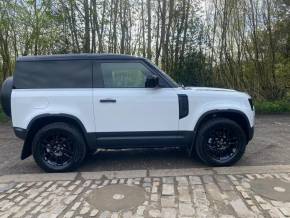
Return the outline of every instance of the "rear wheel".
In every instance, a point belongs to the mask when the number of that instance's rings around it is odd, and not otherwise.
[[[246,141],[246,136],[242,128],[235,122],[229,119],[223,118],[215,118],[217,119],[210,120],[205,123],[198,132],[195,148],[198,156],[203,162],[209,165],[216,166],[228,166],[233,164],[237,162],[242,156],[244,154],[247,142]]]
[[[68,124],[59,122],[61,123],[55,123],[49,124],[40,129],[36,134],[32,142],[32,148],[33,156],[37,164],[44,170],[48,172],[61,172],[70,171],[76,168],[80,165],[84,158],[86,154],[86,145],[82,135],[77,128]]]

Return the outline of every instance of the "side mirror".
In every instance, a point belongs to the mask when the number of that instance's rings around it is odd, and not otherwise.
[[[145,87],[148,88],[154,88],[158,86],[159,84],[159,78],[157,76],[153,75],[150,75],[146,77]]]

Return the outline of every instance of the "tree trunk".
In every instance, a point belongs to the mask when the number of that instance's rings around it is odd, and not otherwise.
[[[83,51],[87,53],[91,52],[90,51],[90,18],[89,7],[88,0],[84,0],[84,11],[85,17],[84,15],[85,23],[85,29],[84,40]]]
[[[147,27],[148,31],[147,46],[147,57],[150,61],[152,57],[151,46],[151,39],[152,41],[151,36],[152,38],[151,33],[151,0],[147,0],[147,6],[148,22]]]
[[[142,28],[142,53],[143,57],[146,57],[146,48],[145,33],[145,25],[144,10],[144,0],[142,0],[141,7],[141,12]]]
[[[170,35],[170,31],[172,23],[173,14],[174,0],[170,0],[169,3],[169,15],[167,27],[166,31],[165,42],[163,43],[162,50],[162,54],[161,65],[163,70],[166,70],[167,65],[168,61],[168,50]]]
[[[158,50],[156,52],[156,61],[155,59],[156,64],[158,64],[161,51],[161,48],[165,47],[164,46],[165,31],[166,25],[165,27],[166,21],[166,0],[164,0],[162,1],[161,18],[161,25],[160,42],[158,48]]]

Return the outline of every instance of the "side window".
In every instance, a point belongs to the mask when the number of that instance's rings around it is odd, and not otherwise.
[[[145,84],[146,78],[147,75],[151,74],[149,71],[143,64],[139,63],[127,62],[129,63],[120,63],[114,62],[116,63],[101,63],[101,70],[104,84],[104,88],[145,88]]]
[[[21,62],[17,62],[14,77],[14,84],[16,88],[21,89],[30,89],[53,88],[92,88],[92,62],[85,60],[66,60],[64,61],[43,61]]]

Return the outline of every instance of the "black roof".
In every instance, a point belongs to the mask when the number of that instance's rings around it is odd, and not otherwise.
[[[43,61],[66,60],[88,60],[92,59],[99,60],[130,60],[143,59],[145,58],[135,56],[119,54],[93,54],[83,53],[81,54],[74,54],[54,55],[49,55],[29,56],[22,56],[17,58],[17,61]]]

